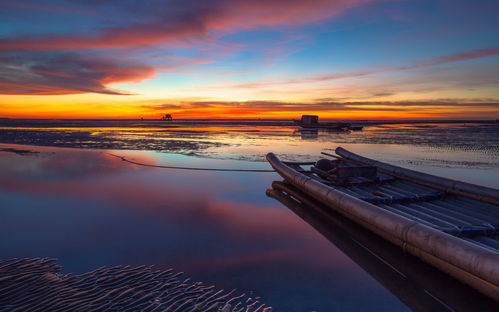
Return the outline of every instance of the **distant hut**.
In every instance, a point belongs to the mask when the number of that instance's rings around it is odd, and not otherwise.
[[[165,114],[161,119],[163,120],[170,121],[173,119],[171,114]]]
[[[318,124],[319,117],[316,115],[302,115],[301,119],[301,123],[304,125],[313,125]]]

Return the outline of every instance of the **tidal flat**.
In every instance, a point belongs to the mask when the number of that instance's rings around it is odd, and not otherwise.
[[[146,167],[125,162],[113,154],[144,164],[208,168],[270,169],[263,156],[271,151],[288,160],[318,160],[321,151],[330,151],[339,145],[365,156],[408,168],[492,187],[499,189],[499,124],[428,124],[371,125],[358,132],[303,131],[289,125],[260,123],[246,124],[168,124],[140,125],[129,123],[103,126],[97,122],[91,125],[51,123],[28,127],[24,125],[3,125],[0,129],[0,241],[0,258],[39,257],[57,258],[65,273],[83,273],[101,266],[132,265],[154,265],[160,269],[171,268],[221,289],[232,289],[258,297],[276,311],[400,311],[412,309],[408,299],[383,282],[383,278],[343,248],[345,244],[322,233],[277,201],[264,195],[272,182],[281,179],[276,173],[192,171]],[[446,285],[457,294],[449,300],[459,300],[459,294],[466,293],[476,306],[487,309],[488,302],[449,281]],[[445,281],[446,277],[427,269],[439,281]],[[337,237],[350,237],[348,233],[333,234]]]

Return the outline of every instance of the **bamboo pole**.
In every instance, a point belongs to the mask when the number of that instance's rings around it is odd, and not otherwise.
[[[433,187],[449,193],[456,194],[497,205],[499,205],[499,190],[446,178],[436,176],[408,169],[395,166],[389,164],[374,160],[353,153],[338,146],[336,153],[344,158],[368,165],[375,166],[380,170],[384,172],[409,181]]]
[[[371,275],[391,291],[414,311],[487,311],[492,310],[496,303],[484,297],[479,293],[471,291],[466,285],[457,282],[451,277],[440,272],[435,268],[418,260],[414,257],[400,251],[398,247],[375,235],[370,231],[328,208],[287,183],[274,181],[271,189],[267,190],[267,194],[274,197],[296,213],[328,239]],[[435,300],[442,306],[432,306]],[[397,280],[402,284],[397,284]]]

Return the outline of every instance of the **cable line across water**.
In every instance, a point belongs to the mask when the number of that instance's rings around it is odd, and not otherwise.
[[[275,172],[275,170],[267,169],[240,169],[218,168],[207,168],[187,167],[173,166],[155,165],[137,162],[132,160],[127,159],[123,156],[115,155],[116,154],[106,153],[112,156],[119,158],[123,161],[133,164],[141,166],[158,168],[169,169],[187,170],[196,171],[209,171],[232,172],[258,172],[262,173],[269,172]]]

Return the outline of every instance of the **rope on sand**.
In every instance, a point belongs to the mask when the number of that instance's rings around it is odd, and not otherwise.
[[[265,169],[238,169],[216,168],[209,168],[189,167],[169,166],[159,165],[155,165],[137,162],[132,160],[127,159],[123,156],[115,155],[116,154],[106,153],[112,156],[119,158],[123,161],[133,164],[148,167],[168,169],[190,170],[193,171],[211,171],[234,172],[258,172],[262,173],[267,172],[275,172],[275,170]]]

